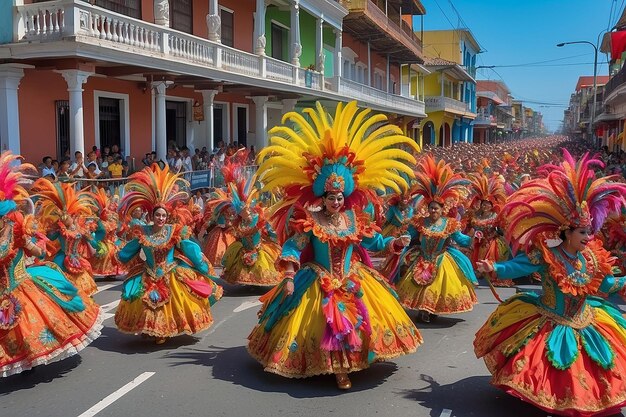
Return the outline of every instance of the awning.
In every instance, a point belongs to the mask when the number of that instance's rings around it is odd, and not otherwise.
[[[622,116],[610,113],[606,113],[602,112],[599,116],[595,118],[594,123],[600,122],[613,121],[619,120],[623,117]]]

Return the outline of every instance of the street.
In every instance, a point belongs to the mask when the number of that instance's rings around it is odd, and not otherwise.
[[[215,323],[210,329],[195,336],[181,336],[158,346],[152,341],[117,332],[112,315],[119,299],[121,281],[99,281],[100,292],[94,298],[107,312],[101,337],[76,356],[50,365],[37,367],[34,371],[6,378],[0,389],[0,415],[4,417],[23,416],[71,417],[76,416],[250,416],[267,417],[279,415],[317,416],[338,415],[342,417],[388,415],[427,417],[499,417],[505,415],[531,417],[544,417],[545,413],[490,386],[488,373],[482,360],[475,359],[472,343],[474,334],[497,304],[488,287],[481,285],[477,291],[480,303],[472,312],[457,316],[441,317],[431,324],[417,323],[425,341],[415,354],[398,358],[392,362],[374,364],[370,369],[351,375],[353,388],[346,392],[338,391],[333,376],[322,376],[306,379],[288,379],[265,372],[246,352],[246,338],[256,319],[261,291],[250,287],[243,288],[225,287],[225,295],[213,308]],[[516,290],[498,288],[501,298],[511,296]]]

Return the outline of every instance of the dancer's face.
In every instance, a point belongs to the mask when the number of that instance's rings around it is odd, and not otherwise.
[[[481,203],[481,210],[486,213],[490,213],[492,211],[493,207],[492,203],[487,200],[483,200]]]
[[[159,227],[163,227],[165,224],[167,220],[167,214],[166,210],[162,208],[158,208],[154,213],[154,224]]]
[[[343,193],[339,192],[329,192],[324,198],[324,202],[325,208],[328,212],[332,214],[337,213],[340,211],[344,204],[344,198]]]
[[[594,238],[594,236],[589,227],[583,227],[567,230],[565,232],[566,241],[568,242],[569,246],[577,251],[581,251],[585,249],[586,245]]]
[[[429,213],[432,220],[435,221],[439,220],[440,217],[441,219],[442,211],[442,206],[435,202],[431,202],[429,205]]]
[[[136,219],[140,219],[142,216],[142,212],[141,208],[138,207],[134,209],[131,214],[132,218]]]

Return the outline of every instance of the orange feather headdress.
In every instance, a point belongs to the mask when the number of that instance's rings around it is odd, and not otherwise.
[[[433,201],[441,205],[445,215],[453,207],[458,204],[459,200],[467,195],[469,182],[459,174],[455,174],[451,166],[442,160],[436,161],[432,155],[429,155],[420,160],[416,169],[415,177],[414,190],[415,194],[423,196],[419,203],[420,207],[427,207]]]
[[[507,224],[505,236],[516,253],[519,248],[528,249],[533,245],[542,246],[544,239],[557,238],[560,232],[569,228],[590,227],[594,233],[598,231],[610,213],[619,211],[625,204],[626,184],[614,182],[616,176],[596,178],[592,166],[604,167],[603,162],[590,157],[588,153],[576,162],[567,150],[563,150],[564,160],[560,165],[547,165],[541,168],[548,177],[529,181],[510,197],[502,212]]]

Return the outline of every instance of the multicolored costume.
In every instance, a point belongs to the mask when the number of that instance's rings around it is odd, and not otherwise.
[[[112,206],[113,203],[106,194],[103,188],[99,188],[96,192],[89,195],[93,202],[94,209],[94,214],[98,217],[95,238],[100,244],[105,246],[107,250],[101,251],[101,256],[93,257],[91,261],[93,275],[110,276],[122,275],[126,273],[117,259],[117,254],[121,245],[120,239],[117,235],[119,220],[117,214]]]
[[[366,136],[370,127],[387,119],[384,115],[377,115],[367,118],[370,109],[359,111],[354,101],[344,106],[339,104],[332,120],[318,102],[317,109],[304,109],[312,121],[311,125],[299,113],[289,112],[282,119],[294,122],[295,128],[281,126],[271,129],[271,145],[260,152],[259,178],[268,192],[282,186],[283,199],[275,209],[281,218],[290,237],[284,244],[280,261],[282,268],[291,265],[299,268],[293,279],[294,293],[285,297],[284,288],[289,278],[263,297],[259,323],[250,333],[248,350],[264,367],[266,371],[289,377],[306,377],[321,374],[343,374],[367,368],[371,363],[414,352],[421,342],[421,335],[396,300],[394,293],[380,274],[361,261],[365,258],[363,248],[378,251],[388,248],[401,251],[393,238],[382,238],[369,215],[362,211],[368,200],[377,197],[371,189],[389,187],[398,192],[408,184],[397,172],[404,172],[410,177],[413,173],[406,163],[415,161],[412,155],[394,147],[400,143],[416,149],[416,144],[395,126],[385,125],[373,130]],[[337,224],[325,224],[321,198],[326,192],[343,193],[346,210],[338,212]]]
[[[97,226],[96,222],[89,218],[93,209],[93,200],[88,197],[88,193],[83,191],[76,193],[73,183],[52,183],[46,178],[40,178],[35,183],[33,189],[38,200],[42,222],[49,231],[48,236],[50,240],[58,242],[58,251],[53,256],[53,261],[63,270],[74,286],[85,295],[91,296],[97,292],[97,285],[94,280],[91,264],[89,257],[97,252],[98,256],[104,256],[106,248],[95,240],[94,232]]]
[[[152,225],[136,225],[131,232],[133,237],[118,254],[119,260],[125,264],[134,260],[142,250],[145,256],[145,262],[133,262],[123,286],[121,301],[115,315],[115,322],[120,332],[149,335],[160,339],[183,334],[193,334],[208,328],[213,322],[210,305],[222,296],[222,289],[208,277],[213,274],[212,267],[203,256],[199,246],[190,240],[191,232],[190,227],[177,224],[165,224],[160,230],[155,232]],[[156,164],[132,175],[126,187],[126,193],[120,202],[120,212],[123,217],[139,206],[150,214],[162,207],[171,217],[176,217],[172,211],[177,202],[188,198],[186,181],[177,175],[171,174],[167,166],[163,171]]]
[[[222,260],[223,270],[221,278],[231,284],[255,285],[264,286],[274,286],[282,280],[282,276],[275,266],[277,260],[280,254],[280,246],[275,243],[276,235],[271,225],[266,219],[265,209],[256,203],[255,198],[247,199],[248,203],[242,206],[237,202],[247,200],[234,197],[233,206],[238,214],[238,218],[234,225],[233,230],[236,240],[227,249]],[[233,189],[231,195],[237,196],[237,192]],[[246,211],[248,217],[243,216],[242,211]]]
[[[419,203],[423,211],[434,201],[442,207],[442,215],[436,222],[427,217],[417,217],[408,231],[413,240],[417,240],[418,244],[402,254],[397,262],[398,273],[392,273],[391,277],[394,281],[396,290],[403,306],[410,309],[425,311],[432,314],[449,314],[470,311],[478,301],[473,287],[477,282],[471,263],[463,253],[451,245],[451,240],[460,246],[469,247],[471,243],[471,238],[461,233],[461,224],[455,219],[445,215],[457,205],[469,182],[453,172],[452,168],[442,160],[437,163],[431,155],[421,160],[417,169],[415,191],[424,198]],[[387,265],[392,264],[393,260],[388,260]]]
[[[203,227],[207,231],[202,248],[203,253],[212,264],[217,265],[221,265],[224,254],[226,250],[236,239],[233,230],[233,224],[237,216],[230,203],[231,199],[225,191],[218,189],[210,194],[209,200],[206,204],[204,217],[202,221]]]
[[[588,228],[596,232],[610,211],[618,211],[625,203],[626,184],[611,183],[608,177],[596,179],[590,166],[601,163],[585,155],[578,163],[564,150],[565,161],[559,166],[550,166],[548,178],[529,181],[511,196],[502,213],[507,225],[505,236],[515,253],[519,248],[524,251],[510,261],[493,264],[498,278],[514,279],[535,272],[541,275],[543,294],[523,293],[514,296],[499,306],[477,333],[474,345],[477,357],[482,357],[493,376],[492,384],[552,414],[572,416],[607,416],[618,412],[626,403],[626,323],[618,309],[602,297],[619,291],[623,295],[625,279],[612,277],[612,258],[597,239],[589,242],[584,250],[572,255],[559,247],[549,247],[546,240],[557,238],[565,229]]]
[[[37,172],[32,165],[23,164],[17,168],[12,167],[18,158],[5,151],[0,157],[0,187],[1,191],[0,206],[0,273],[0,378],[28,370],[35,366],[55,362],[76,354],[99,336],[102,322],[99,307],[89,297],[82,299],[75,287],[70,284],[62,272],[55,264],[38,261],[32,266],[26,267],[24,259],[36,246],[45,254],[45,242],[36,240],[36,232],[33,228],[34,220],[31,215],[25,216],[17,211],[17,202],[29,197],[22,183],[22,173],[27,170]]]
[[[492,205],[492,210],[487,213],[481,211],[473,213],[469,220],[470,236],[474,236],[473,246],[470,258],[474,267],[478,260],[488,260],[494,262],[504,261],[511,258],[510,250],[503,237],[500,218],[498,214],[506,199],[506,193],[504,187],[504,179],[499,176],[492,176],[488,177],[484,175],[469,176],[474,195],[473,201],[488,202]],[[514,285],[513,280],[498,280],[487,273],[487,279],[491,280],[494,286],[505,286],[509,287]],[[470,203],[474,207],[474,202]]]

